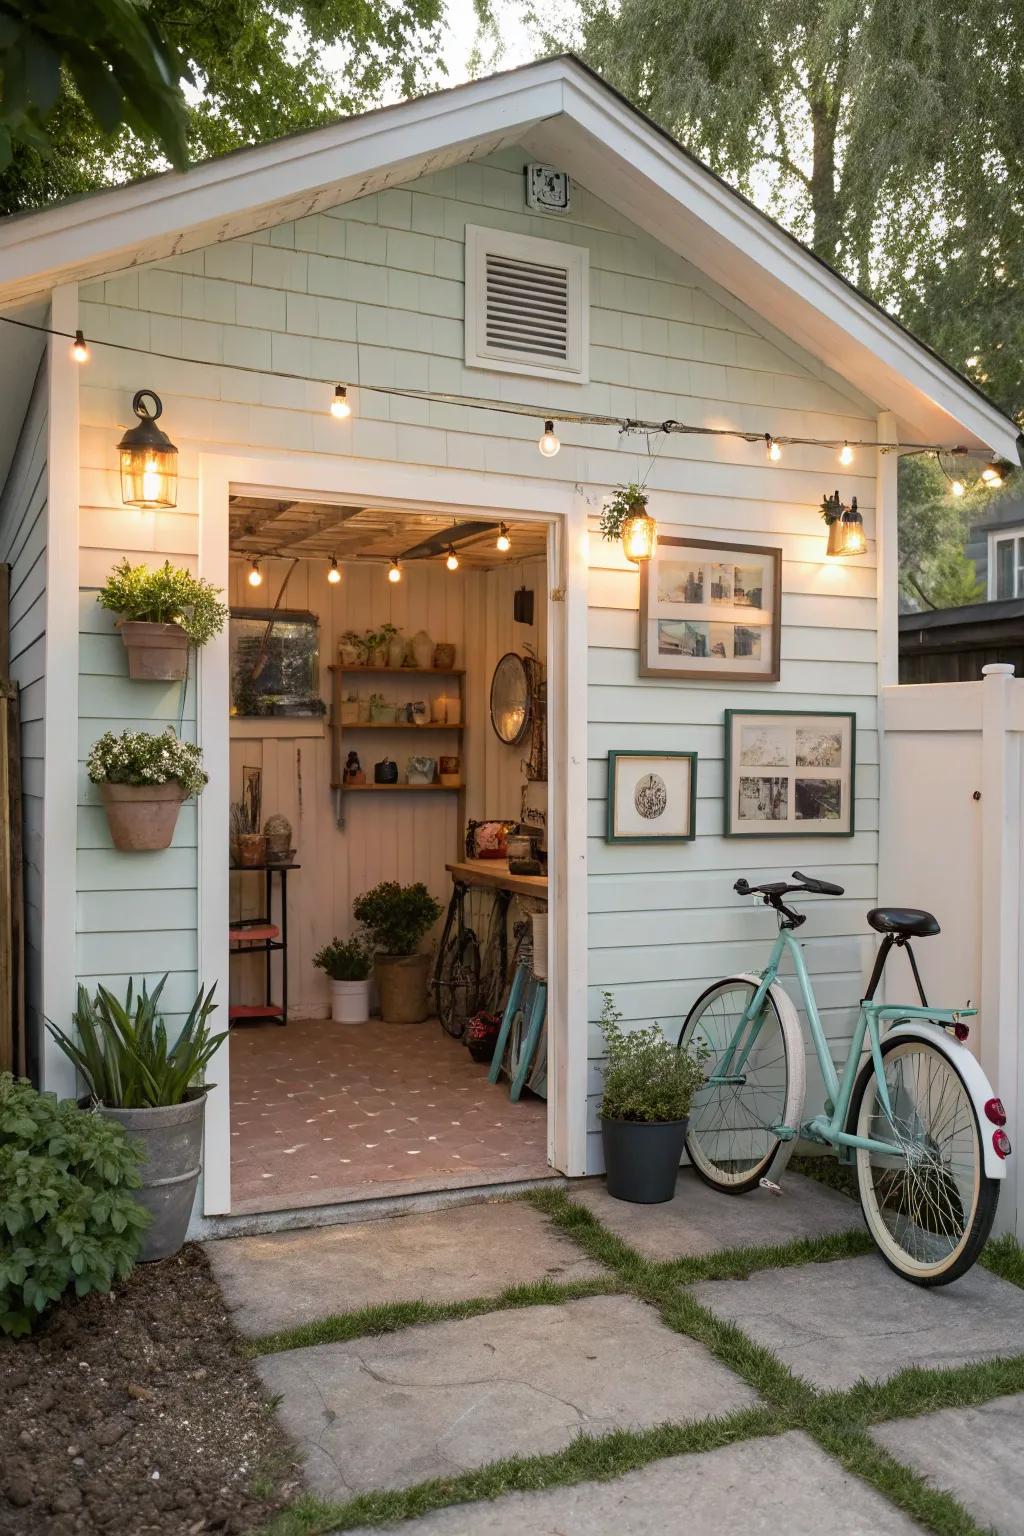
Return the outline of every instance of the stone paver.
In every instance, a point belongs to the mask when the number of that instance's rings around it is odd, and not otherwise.
[[[1004,1536],[1016,1536],[1024,1527],[1024,1492],[1021,1469],[1024,1464],[1024,1393],[973,1407],[950,1409],[916,1418],[885,1423],[870,1431],[878,1442],[894,1455],[940,1488],[952,1493],[984,1528],[992,1527]]]
[[[783,1176],[781,1197],[760,1189],[741,1196],[727,1196],[708,1187],[692,1170],[682,1169],[673,1201],[655,1205],[633,1205],[610,1197],[603,1180],[570,1185],[566,1191],[570,1198],[588,1208],[602,1223],[649,1259],[660,1261],[707,1254],[727,1248],[776,1244],[864,1227],[860,1208],[847,1197],[815,1181],[791,1172]]]
[[[417,1300],[440,1302],[494,1295],[509,1285],[546,1279],[558,1282],[596,1277],[606,1271],[588,1259],[539,1212],[520,1202],[493,1202],[374,1222],[209,1242],[205,1250],[241,1332],[250,1335],[272,1332],[334,1313],[382,1302]]]
[[[849,1475],[802,1433],[793,1432],[774,1439],[758,1439],[706,1453],[662,1460],[611,1482],[589,1482],[548,1491],[506,1495],[490,1503],[454,1506],[419,1519],[407,1528],[417,1536],[597,1536],[658,1536],[685,1531],[690,1536],[774,1536],[786,1529],[808,1534],[828,1531],[831,1536],[914,1536],[921,1529],[872,1489]]]
[[[278,1411],[284,1426],[306,1454],[306,1479],[319,1495],[337,1498],[373,1488],[400,1487],[485,1464],[500,1457],[555,1452],[581,1432],[596,1433],[728,1413],[756,1403],[755,1394],[700,1345],[663,1327],[655,1312],[632,1297],[588,1298],[558,1306],[540,1306],[413,1328],[391,1335],[264,1356],[255,1363],[270,1394],[282,1394]]]
[[[693,1295],[719,1318],[732,1320],[755,1341],[774,1350],[785,1363],[817,1387],[848,1390],[860,1378],[881,1382],[906,1367],[941,1368],[1018,1353],[1024,1332],[1024,1291],[977,1266],[953,1284],[927,1291],[902,1280],[875,1255],[862,1258],[758,1272],[745,1281],[708,1282],[692,1287]]]

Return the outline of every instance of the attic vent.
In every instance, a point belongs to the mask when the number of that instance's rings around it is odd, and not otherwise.
[[[587,382],[588,287],[589,253],[581,247],[474,226],[466,226],[466,290],[465,341],[467,366]]]

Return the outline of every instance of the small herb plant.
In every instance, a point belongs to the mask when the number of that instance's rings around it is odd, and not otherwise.
[[[611,499],[603,506],[600,517],[600,527],[603,540],[609,542],[621,537],[623,523],[630,516],[636,513],[645,511],[648,503],[647,493],[637,484],[632,483],[617,487]]]
[[[97,784],[156,785],[177,781],[186,797],[200,793],[209,779],[202,767],[202,753],[199,746],[181,741],[169,727],[160,734],[126,731],[118,735],[108,731],[92,745],[87,760],[87,770],[91,781]]]
[[[228,1035],[211,1035],[208,1020],[215,1007],[213,989],[200,989],[182,1029],[172,1046],[158,1007],[166,974],[150,994],[144,981],[135,999],[131,980],[123,1004],[101,985],[94,1000],[80,984],[74,1019],[77,1041],[47,1019],[46,1028],[85,1079],[93,1099],[109,1108],[134,1109],[178,1105],[186,1099],[189,1089],[198,1086],[207,1063]]]
[[[361,981],[369,978],[373,963],[373,951],[365,939],[357,936],[347,940],[342,940],[336,937],[316,953],[313,960],[315,966],[325,971],[333,981]]]
[[[141,1156],[118,1124],[33,1089],[28,1082],[0,1073],[0,1334],[26,1335],[48,1307],[72,1287],[77,1295],[109,1291],[114,1280],[126,1278],[133,1267],[149,1217],[130,1193],[141,1185],[137,1168]]]
[[[167,560],[162,567],[151,569],[143,564],[134,566],[125,558],[113,568],[97,598],[100,605],[128,622],[175,623],[185,632],[192,644],[200,648],[221,631],[228,617],[228,608],[219,599],[221,589],[181,568],[174,568]]]
[[[661,1123],[683,1119],[689,1114],[694,1096],[705,1080],[703,1065],[709,1053],[705,1047],[693,1052],[678,1048],[667,1040],[657,1023],[628,1033],[621,1028],[622,1013],[615,1007],[612,993],[603,993],[603,1007],[600,1022],[605,1041],[604,1090],[601,1111],[603,1118],[650,1123]]]
[[[421,881],[404,887],[395,881],[385,881],[357,898],[353,904],[353,914],[357,922],[364,926],[375,949],[386,956],[407,956],[416,953],[424,936],[440,916],[443,910]]]

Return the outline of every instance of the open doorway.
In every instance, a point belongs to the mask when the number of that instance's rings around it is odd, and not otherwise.
[[[232,1213],[242,1214],[536,1179],[550,1175],[546,1082],[547,826],[546,705],[548,525],[334,502],[232,494],[230,504],[231,699],[230,772],[233,817],[230,884],[232,1029],[230,1041]],[[330,979],[314,962],[325,946],[358,933],[352,903],[384,882],[424,886],[441,908],[423,944],[433,950],[422,1019],[389,1019],[391,993],[372,984],[368,1018],[332,1020]],[[514,995],[498,1078],[491,1082],[495,1026]]]

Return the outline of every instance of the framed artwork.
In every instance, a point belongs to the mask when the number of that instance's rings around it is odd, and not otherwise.
[[[852,712],[725,711],[725,836],[853,836],[854,818],[856,719]]]
[[[641,566],[640,617],[640,675],[695,680],[723,679],[733,682],[777,682],[780,676],[781,599],[781,552],[779,548],[693,540],[659,535],[654,558]]]
[[[697,754],[693,752],[610,751],[608,755],[607,840],[613,842],[689,841],[695,838],[696,780]]]

